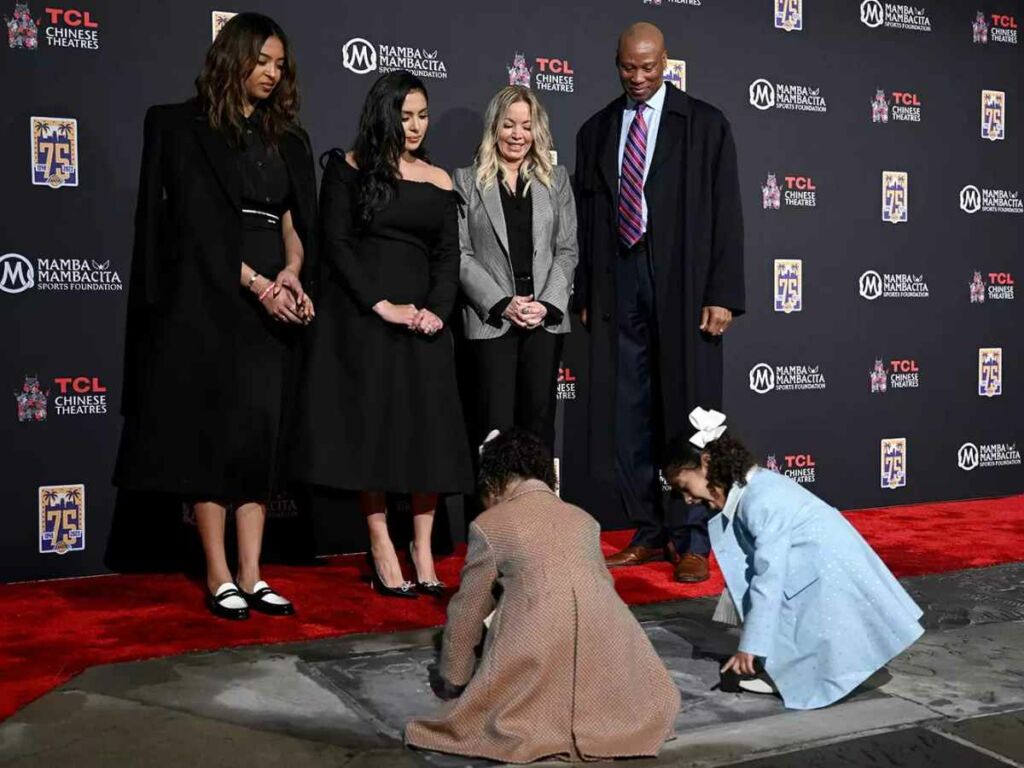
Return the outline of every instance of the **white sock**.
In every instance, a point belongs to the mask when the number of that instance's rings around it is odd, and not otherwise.
[[[228,609],[239,609],[247,607],[245,600],[239,595],[234,595],[221,600],[216,600],[219,604]],[[237,589],[236,584],[227,582],[218,587],[215,593],[215,597],[219,597],[224,592]]]

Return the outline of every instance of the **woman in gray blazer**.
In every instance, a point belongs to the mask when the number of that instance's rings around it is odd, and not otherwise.
[[[454,187],[466,202],[464,215],[460,217],[461,285],[464,296],[463,325],[474,375],[474,444],[479,444],[489,430],[519,426],[540,435],[549,448],[553,446],[556,383],[564,334],[571,330],[568,308],[578,256],[575,205],[566,168],[553,165],[547,113],[529,88],[510,85],[497,93],[487,108],[483,137],[473,166],[455,171]]]

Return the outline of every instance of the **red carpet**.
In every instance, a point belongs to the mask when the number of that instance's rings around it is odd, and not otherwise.
[[[206,611],[199,588],[183,576],[153,575],[112,576],[0,586],[0,720],[90,666],[238,645],[289,642],[355,633],[394,631],[440,625],[445,621],[444,606],[432,599],[398,600],[377,597],[363,580],[364,568],[361,557],[349,556],[329,559],[323,567],[267,566],[265,578],[297,604],[298,616],[290,619],[256,615],[247,622],[232,623],[214,620]],[[1024,560],[1024,495],[1000,499],[928,504],[858,511],[848,517],[897,576],[911,576]],[[718,594],[722,588],[721,574],[715,569],[709,581],[698,585],[675,584],[667,562],[613,571],[618,591],[629,604],[640,604]],[[449,584],[456,584],[462,557],[452,556],[438,563],[439,576]],[[630,532],[617,531],[603,535],[607,552],[627,544]]]

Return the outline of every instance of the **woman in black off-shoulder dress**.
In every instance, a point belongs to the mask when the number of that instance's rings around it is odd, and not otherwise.
[[[322,258],[325,272],[305,371],[294,472],[309,483],[360,492],[360,505],[370,532],[373,586],[388,596],[416,597],[418,593],[439,594],[444,590],[435,575],[429,540],[438,493],[460,493],[472,490],[471,466],[456,382],[452,333],[447,326],[458,292],[459,260],[456,199],[447,174],[425,161],[422,144],[428,121],[426,91],[421,81],[405,71],[380,77],[369,92],[353,152],[330,152],[321,187]],[[387,527],[385,503],[387,492],[411,494],[414,535],[411,552],[417,583],[406,581]]]

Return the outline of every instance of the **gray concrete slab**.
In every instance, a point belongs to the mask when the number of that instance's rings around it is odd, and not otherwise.
[[[682,719],[677,723],[677,737],[666,744],[658,758],[641,763],[652,768],[702,768],[729,765],[756,755],[774,754],[780,751],[800,750],[824,743],[847,740],[860,734],[898,729],[935,721],[935,714],[925,707],[895,698],[881,697],[847,701],[842,705],[809,712],[785,712],[765,717],[694,727]],[[611,767],[622,763],[603,762],[588,765]],[[548,763],[544,766],[553,766],[557,763]]]
[[[923,622],[926,629],[952,629],[970,625],[975,626],[991,623],[1003,623],[1024,620],[1024,563],[1012,563],[993,567],[956,571],[904,580],[907,590],[925,612]]]
[[[964,740],[1024,766],[1024,711],[1004,714],[975,718],[941,725],[939,730]]]
[[[689,618],[672,622],[644,624],[646,632],[680,688],[683,704],[677,723],[678,738],[667,746],[661,758],[650,765],[705,765],[711,754],[716,760],[737,759],[763,749],[847,736],[865,731],[929,721],[937,716],[930,710],[912,702],[894,699],[878,705],[889,697],[868,687],[836,707],[811,713],[790,713],[776,697],[718,693],[712,689],[718,681],[718,661],[697,649],[685,634],[692,629],[695,639],[712,647],[715,652],[732,653],[736,641],[730,632],[702,625]],[[396,649],[374,654],[365,654],[309,665],[353,708],[361,712],[389,736],[398,740],[407,721],[432,713],[441,703],[430,693],[428,668],[436,659],[433,647]],[[475,763],[457,758],[430,756],[426,758],[436,765],[461,766]],[[693,754],[702,755],[695,763],[690,760]]]
[[[0,724],[0,766],[96,766],[320,765],[457,768],[492,763],[408,751],[401,746],[401,732],[408,719],[433,712],[439,703],[428,687],[428,666],[435,660],[438,631],[420,630],[386,635],[356,636],[267,647],[250,647],[93,668]],[[703,768],[759,759],[754,765],[862,765],[854,759],[879,760],[884,765],[944,765],[920,761],[932,754],[971,756],[959,766],[1020,764],[1024,741],[1019,710],[1024,711],[1024,621],[1015,618],[1024,594],[1024,564],[913,579],[904,583],[925,609],[929,632],[918,644],[843,702],[821,711],[787,712],[777,698],[714,692],[718,660],[734,652],[739,632],[710,622],[715,600],[705,599],[638,607],[635,611],[683,693],[683,708],[677,725],[678,735],[655,761],[634,761],[638,765]]]
[[[429,715],[441,705],[430,690],[428,669],[436,660],[435,649],[422,647],[371,654],[362,654],[309,665],[325,682],[335,688],[348,705],[359,709],[388,736],[399,739],[405,724],[411,719]],[[683,704],[677,726],[682,730],[697,728],[701,726],[760,718],[785,712],[782,702],[776,697],[718,693],[713,689],[718,683],[718,661],[696,650],[693,644],[682,632],[695,625],[686,619],[670,625],[647,623],[644,628],[680,689]],[[705,639],[709,633],[701,631],[698,639]]]
[[[896,732],[847,741],[840,743],[738,763],[735,768],[839,768],[845,766],[860,768],[867,766],[890,766],[894,768],[1005,768],[1005,763],[925,729],[913,728]]]
[[[188,712],[211,719],[359,749],[374,749],[387,744],[374,727],[331,692],[299,670],[300,660],[293,655],[245,650],[241,652],[227,651],[174,657],[161,664],[150,661],[89,669],[75,681],[75,688],[131,701]]]
[[[923,704],[939,714],[952,718],[974,716],[1024,706],[1024,623],[1013,622],[1004,624],[987,624],[940,632],[929,632],[912,647],[888,666],[894,677],[885,687],[885,692]]]
[[[306,768],[350,765],[363,751],[358,748],[347,748],[307,739],[233,725],[185,712],[140,704],[100,694],[61,690],[38,700],[0,727],[0,766],[7,768],[52,768],[57,765],[78,768],[159,768],[175,766],[245,766],[249,768]],[[402,765],[403,753],[396,749],[390,756],[396,761],[388,765]]]

